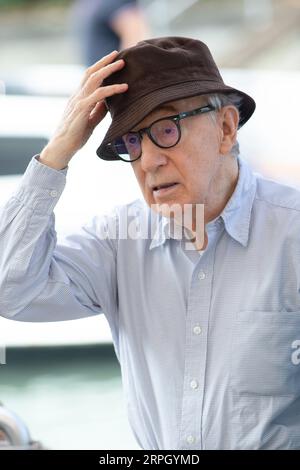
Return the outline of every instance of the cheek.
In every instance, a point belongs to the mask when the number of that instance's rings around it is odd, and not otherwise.
[[[219,146],[217,130],[214,123],[212,123],[209,119],[202,116],[203,119],[199,123],[191,122],[188,129],[187,128],[185,134],[184,139],[193,151],[200,154],[205,160],[205,156],[210,157],[208,156],[214,155],[219,152]]]
[[[196,148],[190,149],[189,153],[185,153],[182,157],[182,161],[185,163],[181,165],[180,173],[183,179],[187,188],[191,187],[195,182],[200,182],[204,179],[208,172],[210,165],[210,161],[209,157],[206,153],[202,153],[201,149],[194,147]]]
[[[145,179],[145,173],[139,168],[140,169],[136,168],[133,167],[134,174],[136,178],[142,193],[145,200],[148,204],[153,203],[153,197],[152,192],[147,186],[146,188]]]
[[[202,201],[205,197],[208,191],[211,179],[215,171],[214,166],[214,161],[212,157],[206,153],[203,153],[200,151],[195,150],[192,154],[186,156],[185,164],[182,168],[181,174],[184,185],[184,191],[187,196],[188,194],[188,199],[194,201]]]
[[[136,179],[142,191],[144,192],[145,180],[145,175],[144,173],[139,166],[132,164],[132,168]]]

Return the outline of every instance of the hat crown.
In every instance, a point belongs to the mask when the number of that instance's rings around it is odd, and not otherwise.
[[[203,42],[191,38],[179,37],[164,37],[140,41],[136,45],[121,51],[118,55],[115,60],[124,59],[125,65],[121,70],[116,72],[105,79],[102,86],[118,83],[128,83],[129,88],[125,94],[115,95],[106,99],[107,106],[111,113],[112,117],[116,114],[124,111],[131,104],[136,100],[159,88],[167,87],[179,83],[183,83],[197,80],[206,81],[214,81],[218,83],[224,83],[217,67],[208,47]]]

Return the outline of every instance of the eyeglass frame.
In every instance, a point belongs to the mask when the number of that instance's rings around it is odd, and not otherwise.
[[[189,111],[179,113],[175,115],[168,116],[160,118],[151,123],[150,126],[140,129],[136,131],[128,131],[128,133],[137,134],[140,140],[140,145],[142,142],[143,134],[146,133],[149,138],[154,144],[160,148],[171,148],[177,145],[181,138],[181,132],[180,121],[185,118],[217,110],[215,106],[209,104],[199,108]],[[175,144],[173,144],[170,146],[162,146],[155,142],[150,130],[152,126],[158,122],[162,121],[164,120],[170,120],[174,122],[178,130],[178,138]],[[114,148],[113,149],[115,154],[117,158],[125,162],[130,163],[134,162],[141,158],[142,154],[142,144],[141,146],[141,152],[139,156],[133,160],[125,160],[118,154]],[[107,144],[112,147],[114,146],[114,142]]]

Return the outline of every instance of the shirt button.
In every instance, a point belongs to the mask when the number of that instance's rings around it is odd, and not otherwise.
[[[50,193],[51,197],[55,198],[56,196],[57,198],[57,194],[58,194],[56,190],[51,190]]]
[[[204,271],[200,271],[198,275],[198,279],[201,280],[205,279],[206,275]]]
[[[196,389],[198,388],[198,384],[199,385],[197,380],[192,380],[190,383],[190,387],[195,390]]]
[[[195,325],[197,326],[194,326],[193,331],[194,334],[199,335],[201,332],[202,331],[200,326],[199,325]]]
[[[190,435],[188,436],[187,436],[186,440],[188,444],[192,444],[196,441],[195,440],[194,436]]]

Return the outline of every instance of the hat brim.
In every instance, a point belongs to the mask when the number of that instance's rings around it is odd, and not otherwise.
[[[155,90],[139,98],[127,109],[123,112],[113,117],[111,124],[101,144],[98,148],[96,153],[102,159],[110,161],[119,160],[118,156],[114,152],[112,148],[108,145],[117,138],[129,131],[145,118],[151,112],[159,106],[168,102],[195,96],[216,93],[236,93],[240,95],[242,100],[240,111],[240,119],[238,128],[242,127],[249,119],[252,115],[255,109],[255,101],[247,94],[235,88],[215,82],[202,80],[196,81],[194,80],[189,82],[179,83]]]

